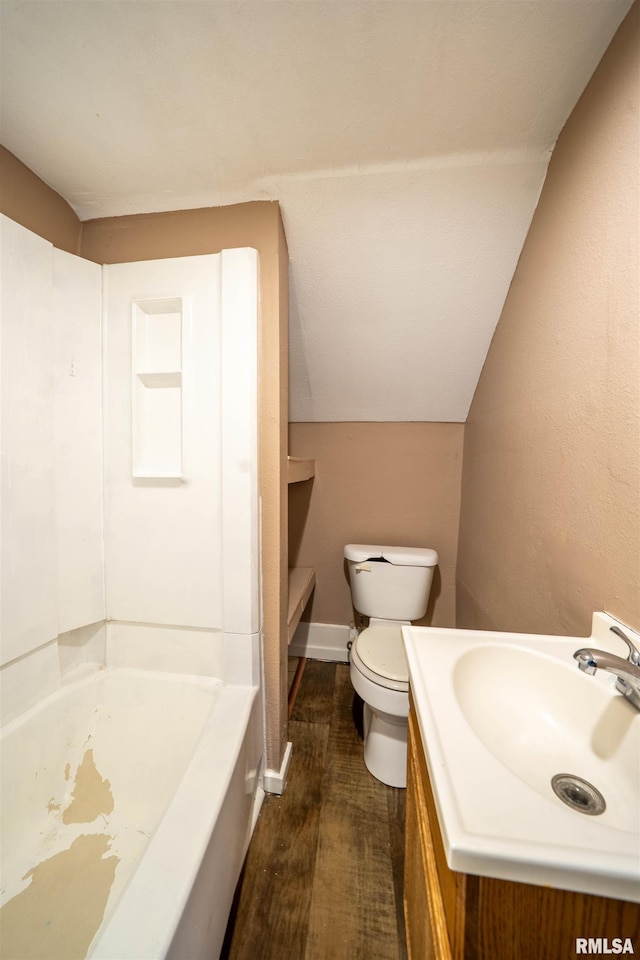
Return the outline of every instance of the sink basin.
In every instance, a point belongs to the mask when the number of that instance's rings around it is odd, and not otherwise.
[[[572,774],[594,785],[605,798],[604,822],[616,829],[631,831],[637,829],[639,817],[640,725],[633,722],[635,711],[621,696],[611,696],[610,691],[579,672],[576,665],[523,647],[481,643],[461,655],[453,670],[453,685],[457,702],[470,728],[492,754],[535,791],[556,802],[551,781],[559,773]]]
[[[572,654],[580,647],[591,646],[621,654],[620,642],[608,629],[616,622],[605,614],[595,613],[592,638],[547,636],[418,627],[403,627],[412,693],[449,866],[454,870],[640,902],[640,714],[613,688],[613,678],[601,672],[589,677],[579,671]],[[604,798],[604,808],[591,810],[583,798],[582,780]],[[551,781],[559,774],[570,775],[570,788],[555,793]]]

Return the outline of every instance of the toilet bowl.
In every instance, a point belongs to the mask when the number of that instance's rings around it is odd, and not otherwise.
[[[370,617],[369,626],[357,636],[350,649],[350,678],[355,691],[363,701],[364,762],[370,773],[385,784],[395,787],[406,787],[408,694],[409,688],[408,671],[401,631],[402,627],[423,616],[427,605],[437,554],[432,549],[423,548],[384,547],[349,543],[344,551],[348,564],[354,609]]]
[[[350,678],[354,689],[364,702],[363,714],[364,758],[366,767],[373,776],[390,786],[406,787],[407,721],[409,709],[409,692],[408,672],[401,633],[402,624],[410,621],[388,621],[372,619],[368,628],[358,635],[350,650]]]

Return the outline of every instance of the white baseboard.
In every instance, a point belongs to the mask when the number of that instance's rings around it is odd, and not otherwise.
[[[265,792],[279,795],[283,795],[286,785],[288,771],[291,755],[292,743],[288,742],[286,748],[282,764],[279,770],[270,769],[268,768],[264,770],[262,786]]]
[[[349,658],[347,646],[349,639],[349,627],[345,625],[300,622],[289,646],[289,655],[294,656],[333,662],[348,662]]]

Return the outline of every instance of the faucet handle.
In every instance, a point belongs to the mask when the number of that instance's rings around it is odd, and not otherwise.
[[[631,639],[617,626],[615,625],[610,627],[610,630],[624,641],[627,645],[629,649],[629,653],[627,658],[629,662],[637,666],[640,666],[640,650],[637,649]]]

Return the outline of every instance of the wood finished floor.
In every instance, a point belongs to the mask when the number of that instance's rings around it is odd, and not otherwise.
[[[363,763],[363,748],[352,718],[353,693],[347,665],[308,660],[289,723],[289,738],[293,744],[287,789],[282,797],[266,795],[238,887],[221,960],[407,960],[402,904],[405,791],[385,786],[370,775]]]

